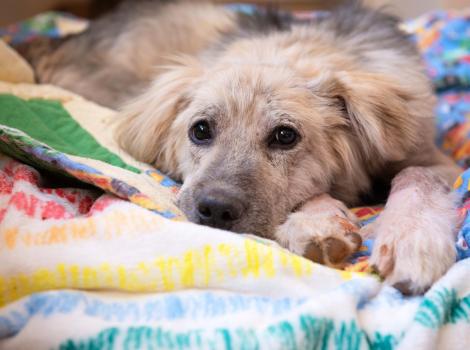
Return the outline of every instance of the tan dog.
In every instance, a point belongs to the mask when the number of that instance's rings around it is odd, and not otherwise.
[[[145,90],[123,109],[118,137],[123,147],[138,159],[149,163],[184,182],[178,203],[191,221],[237,232],[248,232],[275,239],[290,250],[330,266],[339,267],[360,247],[361,241],[354,219],[345,206],[360,205],[365,195],[376,194],[378,188],[391,189],[385,210],[364,235],[376,235],[376,241],[371,261],[388,282],[409,293],[422,293],[455,262],[454,240],[456,227],[455,202],[449,188],[459,172],[458,168],[434,146],[433,92],[414,47],[397,26],[397,20],[354,3],[312,23],[299,25],[277,18],[241,18],[222,8],[205,5],[176,4],[163,5],[152,2],[117,12],[99,21],[85,34],[69,39],[51,54],[36,62],[39,79],[61,85],[111,106]],[[153,70],[153,64],[169,64],[169,54],[179,57],[173,65]],[[82,79],[89,72],[91,80]]]

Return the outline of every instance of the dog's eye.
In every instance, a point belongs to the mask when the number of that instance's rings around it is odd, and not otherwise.
[[[199,121],[194,124],[191,128],[189,134],[191,140],[196,144],[207,144],[212,139],[212,135],[210,126],[208,122],[206,121]]]
[[[278,148],[287,149],[294,147],[298,141],[299,135],[295,129],[286,126],[282,126],[275,129],[272,134],[270,138],[269,146],[274,148]]]

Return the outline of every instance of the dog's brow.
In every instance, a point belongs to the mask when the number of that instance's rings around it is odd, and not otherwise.
[[[222,113],[222,109],[220,106],[216,105],[212,105],[208,106],[204,106],[206,107],[200,109],[196,114],[199,115],[209,117],[214,117]]]
[[[298,124],[297,120],[293,117],[290,115],[286,113],[281,113],[279,114],[274,114],[274,117],[271,119],[277,124],[279,123],[284,124],[288,124],[293,126],[297,126]]]

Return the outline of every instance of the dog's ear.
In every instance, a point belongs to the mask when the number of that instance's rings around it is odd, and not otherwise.
[[[119,125],[117,129],[117,140],[120,146],[139,161],[151,164],[165,172],[176,177],[180,176],[178,169],[176,153],[179,145],[186,136],[185,131],[172,127],[174,121],[178,114],[189,104],[191,94],[197,79],[202,73],[202,67],[195,61],[190,59],[181,60],[179,65],[168,67],[168,71],[158,76],[147,91],[122,108],[119,118]]]
[[[432,109],[422,105],[423,97],[418,94],[427,93],[432,98],[430,90],[413,91],[411,87],[406,87],[401,85],[391,77],[382,74],[358,72],[338,72],[330,74],[324,74],[309,83],[309,87],[316,95],[329,100],[329,104],[335,106],[344,119],[338,123],[343,127],[347,125],[357,136],[364,153],[367,157],[378,156],[387,161],[399,161],[404,159],[409,151],[417,144],[419,136],[419,117],[432,117]],[[424,115],[418,114],[424,111]]]

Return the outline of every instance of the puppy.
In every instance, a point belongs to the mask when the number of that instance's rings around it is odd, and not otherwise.
[[[434,146],[433,91],[413,44],[397,27],[397,20],[377,11],[367,9],[356,1],[308,24],[295,24],[290,19],[273,16],[242,17],[223,8],[205,4],[164,4],[154,1],[132,6],[125,5],[118,11],[96,22],[83,34],[70,38],[35,63],[40,81],[58,84],[111,107],[135,97],[122,108],[117,136],[122,147],[138,159],[151,164],[184,183],[178,198],[178,204],[192,222],[236,232],[247,232],[274,239],[292,251],[332,267],[341,267],[360,246],[362,238],[376,236],[371,261],[387,282],[410,294],[422,293],[454,263],[456,255],[454,245],[456,228],[455,201],[449,187],[461,170]],[[360,234],[354,219],[346,207],[363,204],[366,197],[374,197],[379,191],[389,195],[384,212]]]

